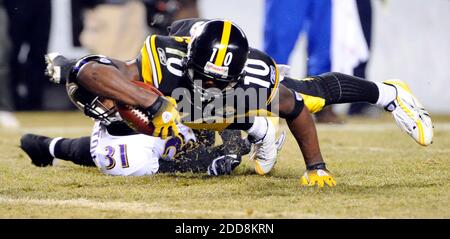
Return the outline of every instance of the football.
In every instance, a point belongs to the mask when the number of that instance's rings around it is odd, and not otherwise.
[[[151,119],[147,115],[142,108],[116,103],[117,109],[123,121],[131,128],[137,132],[148,135],[152,136],[154,129],[153,125],[151,123]],[[157,94],[163,97],[163,95],[159,90],[152,86],[139,81],[131,81],[136,85],[142,88]]]

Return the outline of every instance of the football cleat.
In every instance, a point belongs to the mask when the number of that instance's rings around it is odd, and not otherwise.
[[[255,160],[255,169],[256,173],[260,175],[264,175],[270,172],[274,166],[276,162],[277,158],[277,153],[281,148],[285,140],[285,136],[284,131],[277,140],[276,137],[276,130],[274,125],[271,120],[266,119],[268,127],[265,137],[260,140],[256,142],[253,142],[252,149],[250,155],[250,159]]]
[[[280,135],[275,143],[276,147],[277,147],[277,151],[279,151],[283,148],[282,147],[284,144],[286,138],[286,134],[284,130]]]
[[[217,158],[213,160],[207,169],[207,174],[211,176],[228,175],[241,163],[241,157],[237,155],[225,155]]]
[[[54,158],[50,153],[49,148],[52,139],[48,137],[31,134],[26,134],[21,137],[20,142],[20,147],[30,158],[33,164],[39,167],[51,166]]]
[[[412,93],[407,84],[399,80],[389,80],[382,83],[395,87],[397,94],[395,100],[388,104],[385,108],[387,111],[391,112],[397,125],[418,143],[421,145],[426,146],[432,143],[433,135],[433,125],[429,114],[418,100]]]
[[[54,52],[55,53],[50,53],[45,55],[46,69],[45,74],[50,77],[49,78],[50,81],[57,84],[66,84],[67,80],[67,79],[72,68],[75,65],[76,61],[74,60],[70,60],[58,53]]]

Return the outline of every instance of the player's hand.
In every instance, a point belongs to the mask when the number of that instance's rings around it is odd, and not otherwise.
[[[154,129],[153,136],[157,137],[161,137],[162,139],[166,139],[169,135],[176,136],[179,134],[177,125],[180,121],[179,113],[176,108],[176,102],[173,98],[169,97],[161,97],[162,102],[157,112],[153,115],[152,122]]]
[[[333,177],[331,173],[327,170],[324,163],[322,163],[308,168],[303,175],[300,180],[300,184],[304,186],[313,186],[317,185],[320,188],[324,187],[324,185],[329,185],[327,186],[332,187],[336,186],[336,182]]]

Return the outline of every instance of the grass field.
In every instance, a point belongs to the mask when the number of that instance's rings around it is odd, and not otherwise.
[[[338,183],[337,187],[320,189],[301,187],[298,182],[304,170],[304,163],[292,135],[288,137],[275,169],[270,175],[264,177],[253,174],[253,163],[246,159],[230,177],[210,178],[203,174],[158,175],[146,177],[120,177],[104,176],[95,168],[80,167],[67,162],[60,162],[54,167],[40,168],[34,167],[28,158],[17,146],[21,134],[29,132],[54,136],[75,137],[89,134],[92,123],[78,112],[66,113],[18,113],[23,128],[19,130],[0,129],[0,214],[0,218],[450,218],[450,117],[435,117],[435,135],[434,144],[428,147],[421,147],[398,129],[389,116],[381,119],[352,120],[343,125],[318,125],[322,151],[330,169]]]

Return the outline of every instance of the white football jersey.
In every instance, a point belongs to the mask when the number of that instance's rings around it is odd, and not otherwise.
[[[159,159],[163,158],[167,160],[171,160],[181,145],[181,139],[178,137],[170,137],[164,140],[158,137],[154,137],[142,134],[131,135],[127,136],[115,136],[111,135],[107,132],[106,127],[99,122],[95,122],[91,137],[91,153],[93,160],[102,173],[109,175],[132,176],[137,176],[150,175],[156,173],[159,168]],[[179,131],[184,137],[185,142],[191,140],[195,141],[195,136],[192,130],[188,127],[183,125],[179,125]]]

